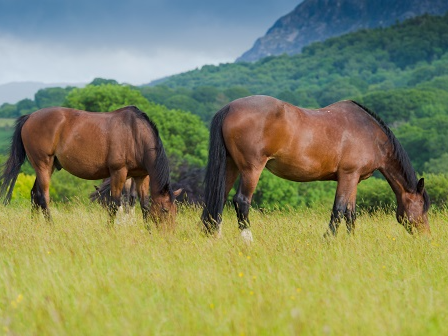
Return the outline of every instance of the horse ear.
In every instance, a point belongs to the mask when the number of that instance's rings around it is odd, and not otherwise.
[[[418,181],[417,188],[417,193],[422,194],[423,196],[424,190],[424,178],[422,178]]]
[[[182,188],[178,189],[177,190],[173,192],[173,194],[175,197],[175,198],[179,196],[183,190]]]

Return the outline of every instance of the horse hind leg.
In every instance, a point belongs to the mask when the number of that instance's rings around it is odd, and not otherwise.
[[[31,216],[33,221],[36,217],[39,211],[41,206],[40,205],[42,202],[41,198],[43,197],[43,194],[38,184],[37,183],[37,179],[36,179],[33,186],[31,190]]]
[[[234,185],[236,180],[237,180],[239,173],[238,169],[233,159],[229,156],[228,155],[226,162],[225,188],[224,198],[224,202],[223,206],[225,206],[228,196]],[[221,238],[222,234],[222,217],[219,217],[217,222],[216,225],[217,226],[215,235],[217,236],[215,237]],[[208,233],[211,231],[208,231],[204,233]],[[204,226],[203,229],[207,230]]]
[[[251,169],[241,172],[241,177],[239,185],[238,190],[233,199],[233,201],[238,220],[238,226],[241,231],[241,235],[246,242],[252,242],[252,234],[250,230],[250,226],[249,213],[252,197],[264,166],[263,164],[261,167],[257,168],[251,167]]]
[[[47,222],[52,223],[52,219],[51,214],[49,208],[50,197],[49,192],[50,181],[52,170],[44,171],[36,170],[36,179],[31,192],[32,218],[34,218],[40,207]]]

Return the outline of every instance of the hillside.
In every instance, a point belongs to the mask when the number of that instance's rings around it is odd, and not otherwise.
[[[195,90],[202,87],[214,87],[222,90],[242,86],[254,94],[284,95],[287,91],[297,98],[292,102],[299,105],[320,106],[339,99],[374,91],[395,88],[414,87],[421,82],[448,75],[448,14],[442,17],[425,15],[389,27],[364,30],[329,39],[324,42],[317,42],[305,48],[301,54],[293,55],[271,56],[252,63],[245,62],[224,64],[218,66],[208,65],[196,70],[169,77],[153,89],[160,91],[163,86],[173,90],[188,89]],[[328,93],[335,90],[340,92],[331,98]],[[306,97],[301,101],[299,97]]]
[[[444,0],[360,0],[305,0],[290,13],[279,19],[268,31],[265,36],[258,39],[252,48],[239,57],[236,61],[255,61],[267,56],[286,54],[293,55],[301,52],[302,48],[313,42],[325,40],[330,37],[337,36],[365,28],[386,27],[403,20],[424,14],[443,15],[448,11],[448,1]]]

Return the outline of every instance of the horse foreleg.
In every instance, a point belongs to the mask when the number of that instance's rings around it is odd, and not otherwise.
[[[142,177],[134,178],[135,182],[135,186],[140,203],[141,208],[145,227],[149,232],[150,230],[149,218],[150,210],[149,185],[149,176],[144,176],[146,177]]]
[[[111,227],[113,225],[118,211],[121,206],[121,195],[123,187],[126,181],[127,171],[124,169],[111,172],[110,180],[110,184],[111,200],[108,205],[109,219],[108,223]]]
[[[330,236],[328,235],[336,236],[339,227],[345,211],[345,204],[341,198],[336,198],[333,207],[331,215],[330,223],[329,224],[329,228],[326,233],[325,236]]]
[[[359,181],[359,175],[355,174],[343,175],[339,176],[335,198],[328,230],[325,235],[326,237],[331,235],[336,237],[338,229],[343,218],[346,219],[347,230],[350,234],[354,229],[356,216],[355,211],[355,206],[357,185]]]
[[[352,234],[354,234],[355,227],[356,213],[356,189],[354,198],[349,201],[346,208],[344,215],[345,221],[346,221],[347,233]]]

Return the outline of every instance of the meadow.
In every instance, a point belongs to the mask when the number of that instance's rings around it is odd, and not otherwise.
[[[69,204],[53,204],[54,225],[48,225],[41,216],[31,222],[28,202],[15,202],[0,209],[0,334],[7,335],[329,335],[448,335],[448,236],[446,228],[448,210],[431,210],[430,215],[432,239],[411,236],[396,222],[392,212],[361,213],[358,218],[356,235],[348,236],[342,226],[336,239],[325,240],[322,236],[326,229],[329,215],[328,209],[279,210],[267,213],[251,211],[254,241],[249,247],[240,238],[233,211],[227,209],[224,214],[223,238],[219,239],[203,236],[198,225],[200,209],[188,207],[179,208],[177,230],[173,233],[160,231],[154,228],[150,234],[144,229],[139,208],[135,217],[121,218],[113,228],[106,227],[107,214],[98,206],[75,201]]]

